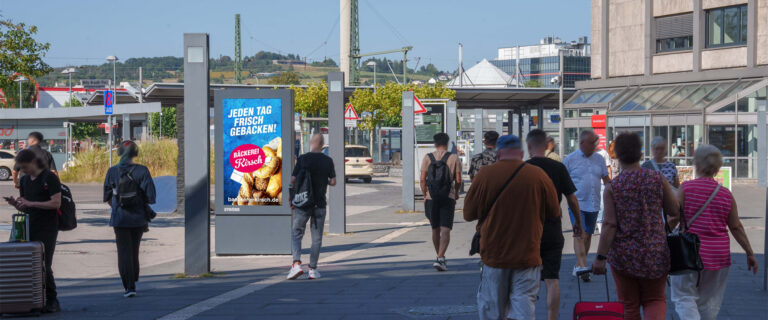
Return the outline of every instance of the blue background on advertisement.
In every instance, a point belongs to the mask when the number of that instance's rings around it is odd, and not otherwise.
[[[223,135],[222,147],[223,149],[223,158],[221,162],[223,166],[224,194],[223,200],[226,206],[232,204],[226,200],[229,198],[236,198],[241,186],[239,182],[234,181],[229,177],[233,174],[233,169],[229,161],[230,153],[239,146],[245,144],[253,144],[261,147],[267,144],[276,137],[281,137],[281,113],[282,101],[279,99],[223,99],[222,104],[222,111]],[[234,118],[228,118],[230,111],[234,109],[250,107],[254,108],[254,117],[259,115],[256,107],[272,106],[272,113],[264,116],[263,125],[278,124],[274,133],[234,136],[230,136],[230,132],[234,125]]]

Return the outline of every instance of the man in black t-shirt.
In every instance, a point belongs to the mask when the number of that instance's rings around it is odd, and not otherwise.
[[[559,274],[564,243],[562,231],[561,218],[556,219],[546,219],[543,228],[540,250],[543,265],[541,278],[545,281],[547,292],[547,310],[549,319],[557,319],[560,302]],[[564,194],[569,206],[573,212],[579,212],[578,200],[575,195],[576,188],[565,166],[560,162],[547,157],[547,134],[538,128],[529,132],[526,141],[531,158],[527,163],[540,167],[545,171],[552,181],[558,193],[558,201],[562,200]],[[574,238],[582,235],[580,217],[578,217],[573,229]]]
[[[31,241],[40,241],[44,244],[46,276],[45,282],[46,298],[46,305],[42,312],[56,312],[60,310],[57,294],[56,287],[51,266],[58,233],[57,219],[58,209],[61,203],[61,184],[57,176],[45,168],[43,161],[32,150],[26,149],[18,153],[16,157],[16,165],[24,175],[20,181],[20,196],[16,198],[10,197],[6,201],[20,211],[29,214],[29,236]]]
[[[304,272],[301,266],[301,246],[307,223],[311,219],[310,228],[312,240],[308,279],[316,279],[320,277],[320,273],[316,270],[322,241],[323,231],[326,214],[326,193],[328,185],[336,186],[336,175],[333,162],[331,158],[321,152],[324,145],[324,137],[320,134],[314,134],[311,139],[310,144],[311,152],[302,155],[298,158],[291,177],[291,187],[296,181],[296,177],[303,166],[308,166],[312,182],[312,193],[315,203],[315,208],[293,208],[292,249],[293,261],[287,279],[292,280],[301,276]]]
[[[41,159],[46,168],[55,174],[57,174],[56,165],[52,155],[50,152],[42,148],[41,145],[44,141],[43,135],[39,132],[32,132],[28,135],[27,144],[27,149],[33,152],[37,157]],[[14,183],[14,185],[18,190],[19,186],[19,180],[23,177],[24,173],[20,171],[18,164],[16,164],[13,169],[12,175]]]

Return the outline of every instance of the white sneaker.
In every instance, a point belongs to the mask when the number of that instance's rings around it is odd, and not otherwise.
[[[433,263],[433,267],[438,271],[447,271],[447,267],[446,260],[445,258],[439,258]]]
[[[602,223],[596,223],[595,232],[594,230],[594,235],[600,235],[600,233],[602,229]]]
[[[574,266],[573,269],[572,274],[574,277],[578,277],[579,275],[578,276],[577,272],[582,271],[589,270],[589,268],[587,267],[582,267]]]
[[[294,280],[296,279],[304,273],[304,271],[302,268],[300,263],[296,262],[297,263],[292,264],[291,268],[287,277],[288,280]]]
[[[312,280],[315,279],[321,278],[321,275],[316,269],[310,268],[309,271],[308,279]]]

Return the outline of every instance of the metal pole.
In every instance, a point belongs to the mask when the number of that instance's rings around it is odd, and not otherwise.
[[[184,270],[187,275],[199,275],[210,272],[210,164],[209,103],[210,99],[209,68],[209,35],[200,33],[192,34],[186,33],[184,37],[184,78],[183,136],[183,160],[184,194]]]
[[[407,85],[407,79],[406,75],[407,71],[407,51],[403,51],[403,85]]]
[[[763,290],[768,292],[768,269],[764,268],[768,265],[768,253],[765,248],[768,248],[768,176],[768,149],[768,141],[765,140],[768,138],[768,131],[766,115],[766,101],[758,101],[757,112],[758,160],[758,185],[766,189],[765,219],[764,244],[764,257],[763,272],[764,276],[763,283]]]
[[[377,84],[376,75],[376,64],[373,65],[374,77],[374,85],[373,83],[374,89],[374,93],[376,93],[376,82]]]
[[[415,175],[415,145],[414,140],[415,136],[414,127],[414,95],[413,91],[406,91],[402,93],[402,132],[401,136],[402,156],[402,209],[405,211],[412,211],[415,209],[414,198],[415,185],[417,182]]]
[[[72,87],[71,80],[72,82],[71,76],[71,72],[68,72],[69,80],[69,103],[71,108],[72,106]]]
[[[564,79],[564,60],[563,51],[559,49],[559,114],[560,120],[558,124],[559,134],[559,141],[558,150],[561,157],[565,156],[564,155],[564,116],[563,101]]]
[[[482,153],[484,147],[482,142],[482,138],[484,127],[483,108],[474,108],[474,120],[475,118],[474,127],[474,141],[473,145],[474,149],[473,155],[476,154]]]
[[[23,99],[22,94],[22,85],[23,81],[19,81],[19,108],[22,109],[22,105]]]
[[[329,86],[328,95],[328,138],[329,154],[332,159],[337,178],[337,182],[336,186],[330,188],[328,205],[329,213],[329,233],[342,234],[346,233],[345,171],[345,161],[344,150],[345,146],[344,121],[344,113],[345,109],[344,98],[344,82],[345,74],[341,72],[328,72],[328,79]]]

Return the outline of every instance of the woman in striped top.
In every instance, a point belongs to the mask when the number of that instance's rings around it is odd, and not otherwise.
[[[671,275],[671,299],[675,305],[675,309],[681,319],[716,319],[722,302],[729,269],[731,264],[729,231],[746,253],[748,270],[756,274],[758,265],[744,229],[739,219],[737,206],[730,191],[721,187],[712,200],[695,221],[689,225],[689,230],[700,238],[701,244],[699,252],[705,269],[699,274]],[[697,179],[683,183],[678,193],[686,221],[690,221],[719,185],[713,178],[722,165],[722,155],[718,149],[710,145],[702,145],[695,152],[694,157]],[[697,280],[700,275],[700,282],[697,287]]]

